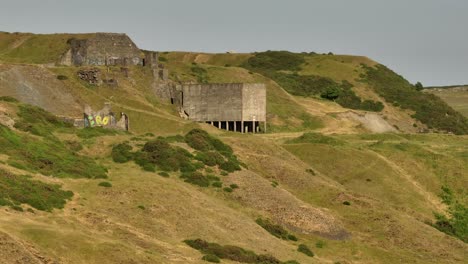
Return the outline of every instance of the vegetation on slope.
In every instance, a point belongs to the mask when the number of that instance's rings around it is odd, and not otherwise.
[[[354,109],[360,109],[370,111],[379,111],[383,110],[383,103],[371,100],[363,100],[356,95],[352,89],[352,84],[346,80],[342,80],[342,83],[338,83],[329,78],[316,75],[307,75],[297,73],[302,69],[302,65],[306,62],[305,58],[311,56],[317,56],[313,54],[301,54],[284,51],[266,51],[268,52],[255,53],[255,56],[251,57],[243,66],[248,69],[261,74],[275,81],[291,94],[301,96],[319,96],[326,99],[333,100],[344,107]]]
[[[112,157],[115,162],[120,163],[124,163],[133,160],[145,170],[154,172],[158,170],[165,172],[181,172],[180,177],[186,182],[203,187],[213,186],[218,188],[223,187],[219,177],[212,174],[204,174],[207,168],[217,168],[221,174],[225,174],[239,170],[241,170],[241,164],[233,152],[232,148],[224,143],[220,140],[211,136],[207,132],[200,129],[193,129],[187,133],[184,138],[180,136],[160,137],[147,141],[139,151],[132,152],[133,148],[127,143],[121,143],[114,146],[112,150]],[[181,147],[172,145],[170,142],[184,141],[196,151],[192,154],[187,150]],[[232,191],[233,187],[226,187],[224,191]],[[164,174],[160,176],[165,176],[168,174]]]
[[[290,261],[283,262],[270,255],[259,255],[252,251],[248,250],[242,248],[237,246],[227,245],[223,246],[216,243],[212,243],[205,241],[201,239],[197,239],[193,240],[185,240],[184,242],[191,247],[207,255],[213,255],[221,259],[226,259],[242,263],[271,264],[279,264],[298,263]]]
[[[362,67],[366,70],[365,74],[361,76],[374,90],[388,102],[403,109],[408,109],[415,112],[413,117],[425,124],[430,128],[454,133],[455,134],[468,134],[468,119],[450,107],[437,96],[420,91],[401,76],[395,73],[383,65],[379,65],[375,67],[369,67],[363,64]]]
[[[436,222],[432,225],[439,230],[449,235],[456,237],[460,239],[466,243],[468,243],[468,207],[464,205],[461,201],[455,199],[453,192],[446,186],[442,187],[442,192],[441,197],[443,202],[449,206],[449,217],[441,214],[435,214]]]
[[[0,125],[0,153],[8,155],[9,157],[8,161],[10,165],[33,172],[37,172],[56,177],[87,178],[106,178],[107,169],[97,164],[96,161],[88,157],[80,155],[75,152],[80,145],[70,141],[66,142],[61,141],[52,133],[57,130],[64,129],[69,133],[74,133],[78,130],[69,127],[70,125],[61,121],[56,117],[50,113],[40,108],[33,106],[24,104],[14,103],[18,108],[18,118],[15,124],[16,128],[28,133],[20,133],[10,129],[6,126]]]
[[[274,236],[284,240],[288,240],[297,241],[297,238],[293,235],[291,234],[285,229],[281,226],[273,223],[268,219],[257,218],[255,222],[263,228],[268,232]]]
[[[67,200],[68,200],[73,196],[73,192],[69,191],[63,191],[59,185],[51,184],[47,184],[36,180],[32,180],[30,177],[14,175],[3,170],[0,170],[0,206],[9,206],[16,210],[23,210],[20,204],[27,204],[38,210],[46,211],[50,211],[55,208],[63,208]]]
[[[71,38],[85,38],[93,35],[91,34],[41,34],[19,33],[0,32],[0,61],[15,63],[54,63],[59,60],[60,56],[66,52],[68,48],[67,40]]]

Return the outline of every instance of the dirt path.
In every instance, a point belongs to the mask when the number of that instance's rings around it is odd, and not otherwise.
[[[371,152],[380,159],[384,161],[401,176],[409,182],[415,187],[414,189],[426,199],[429,203],[433,205],[434,209],[435,207],[438,212],[445,212],[446,210],[446,206],[441,202],[439,198],[434,195],[433,193],[429,192],[422,187],[420,183],[413,179],[413,177],[403,169],[395,163],[386,157],[374,151],[369,151]]]

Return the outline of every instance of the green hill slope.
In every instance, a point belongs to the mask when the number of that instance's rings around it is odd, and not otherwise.
[[[214,54],[179,52],[161,52],[161,61],[170,72],[170,79],[175,82],[264,82],[267,88],[269,134],[242,134],[218,130],[212,126],[180,119],[175,106],[156,97],[151,85],[151,74],[148,68],[137,66],[129,67],[129,77],[124,77],[119,67],[99,67],[104,77],[117,80],[118,86],[92,86],[78,78],[76,72],[82,68],[44,65],[55,61],[64,47],[65,35],[1,34],[0,48],[0,174],[0,203],[0,253],[0,259],[8,263],[22,262],[99,263],[206,263],[205,259],[219,259],[222,263],[303,263],[464,263],[467,249],[468,136],[437,133],[401,133],[427,129],[465,134],[464,119],[441,101],[418,91],[400,76],[365,57],[274,52],[250,54]],[[99,129],[90,130],[71,127],[54,115],[79,117],[84,103],[98,109],[110,101],[114,112],[122,111],[130,115],[130,133]],[[355,119],[381,122],[399,129],[399,133],[371,134]],[[51,46],[51,52],[43,56],[36,52],[35,44],[41,42]],[[413,106],[412,100],[426,100],[432,107],[427,109],[421,102]],[[52,114],[26,102],[50,110]]]

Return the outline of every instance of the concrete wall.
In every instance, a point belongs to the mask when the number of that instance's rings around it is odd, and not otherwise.
[[[264,84],[186,84],[182,86],[182,109],[187,115],[189,120],[200,121],[255,121],[266,121],[266,92]]]
[[[259,121],[263,122],[266,121],[266,89],[264,84],[243,84],[242,100],[243,104],[242,110],[243,108],[242,115],[243,121]]]
[[[242,106],[242,84],[190,84],[182,86],[183,98],[183,109],[190,120],[201,121],[230,121],[241,120]]]

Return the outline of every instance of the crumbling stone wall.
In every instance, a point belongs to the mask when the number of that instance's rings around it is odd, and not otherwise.
[[[102,82],[101,73],[99,69],[97,68],[92,68],[90,69],[81,69],[77,72],[78,78],[90,84],[95,85],[100,85]]]
[[[77,66],[88,65],[94,65],[98,66],[107,65],[120,65],[124,66],[133,65],[143,65],[143,60],[141,52],[135,44],[126,34],[108,33],[96,33],[94,36],[86,39],[69,39],[67,42],[71,48],[61,57],[60,64],[69,66],[73,65]]]

